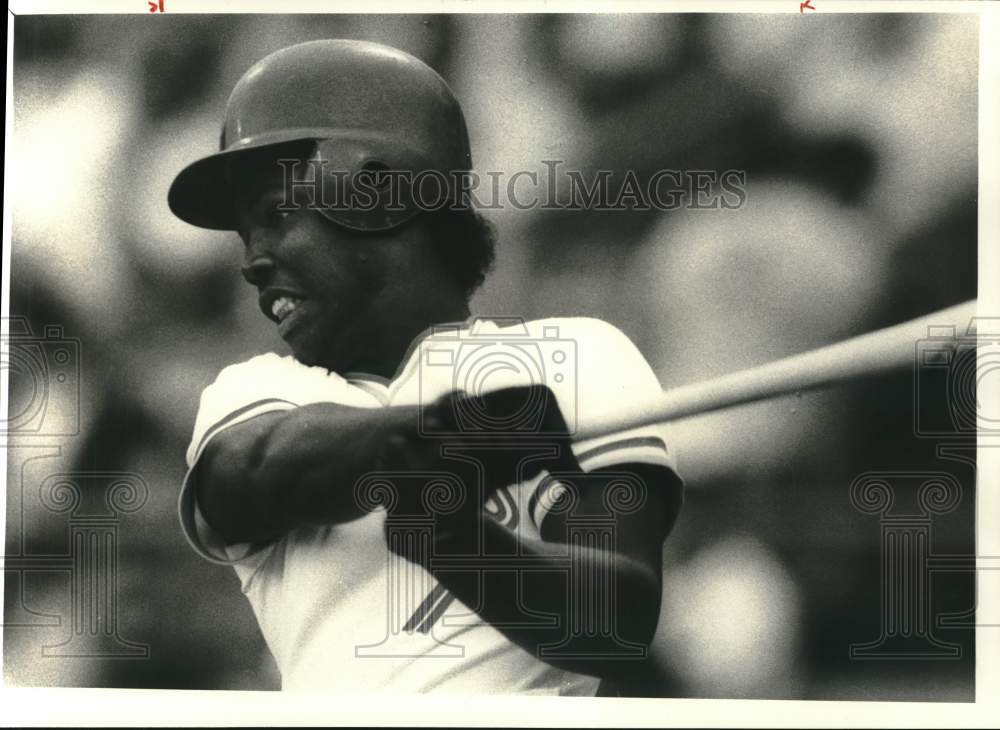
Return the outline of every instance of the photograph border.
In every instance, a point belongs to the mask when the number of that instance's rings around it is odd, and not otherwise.
[[[990,727],[1000,715],[1000,626],[976,628],[976,701],[972,703],[583,698],[392,695],[392,703],[383,702],[385,695],[333,696],[321,693],[285,692],[0,688],[0,726],[66,725],[296,725],[549,726],[846,727],[879,726]],[[1000,199],[1000,5],[990,2],[846,2],[814,0],[815,13],[973,13],[980,17],[978,213],[978,315],[1000,317],[1000,206],[989,204]],[[351,1],[336,4],[336,13],[448,13],[671,12],[800,13],[798,0],[704,2],[567,2],[450,0],[430,3],[381,0],[377,3]],[[976,544],[979,561],[1000,555],[1000,449],[979,439],[976,499]],[[13,140],[13,27],[15,15],[61,13],[145,13],[146,0],[114,0],[85,2],[16,0],[8,5],[7,89],[5,142],[9,150]],[[4,204],[0,316],[6,329],[10,313],[11,209]],[[330,12],[330,3],[292,0],[279,9],[260,0],[241,2],[238,14]],[[167,13],[234,14],[232,5],[216,0],[165,0]],[[1000,581],[977,581],[978,609],[996,615],[1000,608]],[[995,377],[980,396],[992,403],[1000,401],[1000,385]],[[4,466],[0,476],[7,490],[6,439],[0,435]],[[819,73],[823,59],[808,60],[809,73]],[[0,369],[0,392],[7,393],[8,372]],[[6,525],[5,500],[0,500],[0,532]],[[6,420],[7,398],[0,400],[0,419]],[[4,168],[4,188],[11,189],[10,169]],[[0,580],[0,605],[3,600],[3,584]]]

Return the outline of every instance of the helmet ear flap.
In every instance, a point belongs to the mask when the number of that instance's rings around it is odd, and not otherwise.
[[[334,138],[317,141],[315,154],[308,161],[315,171],[308,184],[315,180],[313,195],[319,212],[335,224],[354,231],[371,232],[387,231],[403,226],[421,212],[445,207],[454,199],[449,174],[438,170],[417,151],[399,140],[384,137],[352,138]]]

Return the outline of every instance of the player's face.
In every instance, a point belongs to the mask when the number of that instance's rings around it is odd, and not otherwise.
[[[421,310],[434,306],[434,272],[428,270],[428,261],[437,260],[429,251],[429,237],[418,220],[399,230],[372,234],[342,229],[300,199],[298,210],[279,211],[285,193],[281,168],[271,160],[242,163],[235,169],[237,221],[244,246],[243,276],[258,289],[261,308],[301,362],[341,372],[362,371],[390,376],[398,365],[400,336],[408,342],[417,332],[401,333],[408,323],[421,321]]]

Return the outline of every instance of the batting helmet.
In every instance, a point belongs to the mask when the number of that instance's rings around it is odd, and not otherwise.
[[[317,179],[335,187],[339,202],[350,200],[351,184],[361,172],[403,171],[412,174],[430,171],[449,183],[445,198],[455,200],[459,183],[472,164],[466,124],[459,104],[443,79],[421,60],[399,50],[375,43],[339,39],[305,42],[273,53],[255,64],[237,83],[227,103],[219,152],[192,163],[177,175],[168,193],[168,205],[177,216],[193,225],[218,230],[235,230],[232,191],[228,173],[230,160],[247,152],[297,142],[314,142],[310,164]],[[355,230],[387,230],[402,225],[419,212],[412,189],[398,185],[392,191],[381,183],[368,188],[370,204],[362,206],[338,204],[317,206],[333,222]]]

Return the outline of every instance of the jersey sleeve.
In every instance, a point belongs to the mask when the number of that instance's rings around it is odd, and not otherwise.
[[[569,331],[576,348],[575,394],[568,388],[557,390],[560,406],[568,420],[578,425],[585,424],[610,411],[615,412],[642,405],[659,396],[662,391],[658,378],[640,351],[624,333],[609,323],[595,319],[582,319]],[[664,467],[679,475],[668,424],[657,424],[572,442],[572,450],[583,471],[589,472],[625,464],[648,464]],[[529,502],[532,521],[540,526],[554,500],[559,499],[560,485],[550,479],[540,479]]]
[[[252,570],[266,559],[270,547],[249,543],[227,545],[205,520],[197,504],[193,473],[199,459],[212,439],[225,430],[266,413],[288,410],[311,403],[327,401],[339,402],[347,385],[340,377],[321,368],[305,366],[291,358],[269,353],[223,369],[212,384],[203,391],[191,441],[186,453],[187,470],[182,486],[179,501],[179,517],[184,534],[195,551],[208,561],[237,566],[237,572]]]

